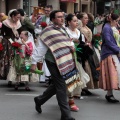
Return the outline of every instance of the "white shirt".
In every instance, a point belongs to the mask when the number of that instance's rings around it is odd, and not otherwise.
[[[66,28],[67,33],[69,34],[70,38],[77,39],[79,39],[80,35],[80,31],[77,29],[76,28],[76,32],[72,32],[69,28]],[[85,38],[83,34],[81,34],[82,38],[82,41],[85,42]]]
[[[37,62],[42,61],[44,56],[45,56],[46,53],[48,49],[48,48],[38,37],[38,47],[37,45],[33,52],[32,59],[32,64],[37,64]]]

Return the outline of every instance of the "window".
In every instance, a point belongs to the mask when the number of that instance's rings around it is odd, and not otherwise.
[[[27,15],[31,14],[29,13],[30,9],[30,0],[23,0],[23,8]]]

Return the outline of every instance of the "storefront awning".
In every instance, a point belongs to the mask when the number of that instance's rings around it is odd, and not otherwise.
[[[62,2],[74,2],[75,4],[76,0],[59,0]]]

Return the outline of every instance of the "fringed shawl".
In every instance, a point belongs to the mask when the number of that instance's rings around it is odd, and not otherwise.
[[[71,49],[71,43],[70,39],[67,34],[66,32],[61,31],[61,29],[57,27],[52,25],[53,26],[48,26],[48,27],[44,29],[40,35],[40,39],[46,44],[51,51],[56,61],[56,63],[61,75],[64,75],[72,71],[75,67],[75,63],[72,50]]]
[[[85,27],[81,27],[80,32],[81,30],[81,34],[82,32],[85,38],[86,38],[86,42],[91,42],[92,40],[92,32],[86,25]]]

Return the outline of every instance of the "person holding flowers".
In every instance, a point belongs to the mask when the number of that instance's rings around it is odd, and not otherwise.
[[[46,6],[45,7],[44,12],[45,10],[45,15],[40,16],[37,21],[35,25],[36,27],[36,31],[35,29],[36,33],[37,34],[38,34],[42,32],[42,30],[50,24],[51,24],[50,17],[49,18],[51,11],[52,13],[52,8],[53,10],[52,5],[48,5]],[[43,56],[42,70],[43,72],[44,70],[44,74],[40,76],[40,84],[41,82],[44,83],[45,81],[46,85],[47,86],[48,86],[51,78],[51,76],[46,64],[45,59],[44,61],[44,57]],[[41,66],[41,63],[38,63],[39,66]]]
[[[1,35],[2,35],[4,40],[2,40],[2,44],[4,48],[3,49],[0,60],[0,78],[5,80],[7,79],[7,75],[8,75],[11,64],[12,63],[13,53],[11,42],[14,41],[15,41],[15,39],[19,38],[19,34],[21,31],[20,15],[20,13],[15,9],[11,9],[13,10],[10,10],[8,14],[8,18],[2,22]],[[11,85],[11,83],[9,80],[8,85]],[[12,74],[11,75],[12,77]]]
[[[68,14],[66,18],[66,21],[67,25],[66,30],[68,34],[71,39],[71,44],[73,44],[73,48],[74,47],[76,48],[76,52],[74,53],[78,56],[77,57],[76,59],[78,60],[76,64],[77,64],[78,68],[81,81],[84,83],[83,86],[81,86],[77,87],[74,91],[70,93],[68,97],[69,97],[69,105],[71,110],[74,111],[78,111],[79,109],[79,107],[75,104],[74,97],[76,98],[80,98],[81,93],[82,89],[82,88],[86,87],[86,83],[89,81],[89,77],[88,75],[84,70],[82,66],[81,61],[80,55],[82,51],[82,48],[81,51],[77,49],[81,49],[76,47],[79,45],[80,41],[79,39],[81,35],[82,40],[84,40],[84,35],[82,34],[81,33],[77,28],[78,26],[78,20],[76,16],[72,14]]]
[[[8,75],[8,79],[10,78],[11,74],[11,72],[15,72],[16,75],[15,75],[14,79],[11,80],[14,81],[16,83],[15,86],[15,90],[18,90],[19,83],[21,82],[25,82],[25,90],[27,91],[31,90],[30,89],[28,85],[28,82],[31,81],[36,81],[36,80],[38,81],[39,80],[38,76],[33,74],[33,72],[32,74],[30,70],[31,62],[31,58],[34,48],[35,44],[34,46],[34,41],[32,35],[32,34],[27,31],[22,31],[20,35],[20,39],[12,43],[12,45],[14,53],[13,65],[14,69],[11,69],[16,71],[10,71],[10,73]],[[40,71],[36,71],[38,74],[42,74],[37,72],[39,72]],[[36,79],[33,78],[37,77],[36,78]]]

